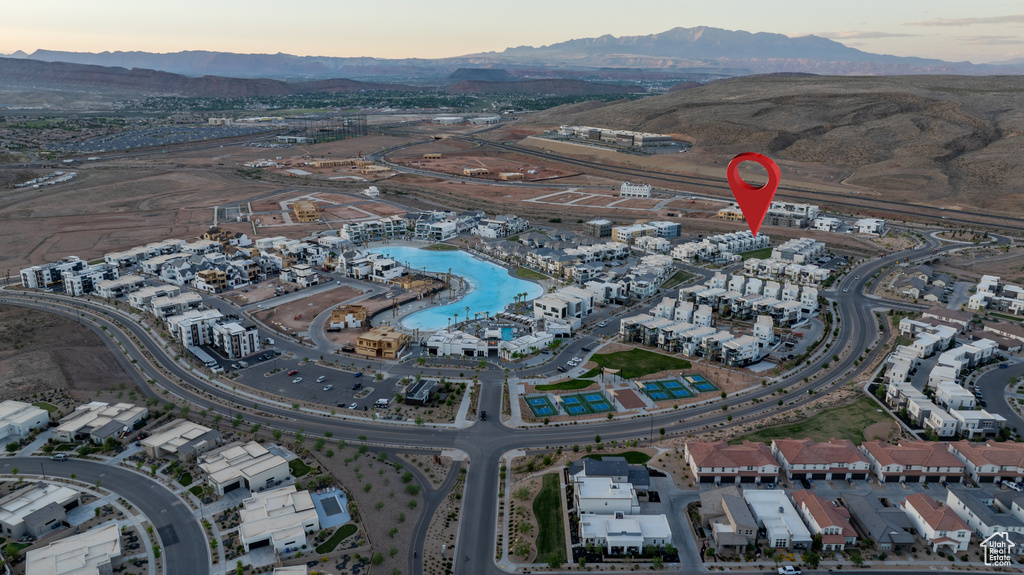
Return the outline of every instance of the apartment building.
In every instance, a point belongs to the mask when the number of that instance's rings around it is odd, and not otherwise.
[[[771,453],[777,460],[783,473],[791,480],[859,480],[866,479],[870,471],[870,463],[861,451],[849,440],[830,439],[828,443],[818,443],[811,439],[786,439],[772,440]]]
[[[997,442],[990,440],[983,443],[978,443],[962,440],[949,443],[948,447],[951,454],[965,464],[967,474],[975,483],[998,483],[1002,481],[1024,482],[1024,444],[1011,442]]]
[[[961,483],[965,474],[965,465],[950,453],[946,444],[921,441],[908,441],[893,445],[881,441],[874,440],[862,442],[861,449],[871,465],[872,471],[881,482]]]
[[[747,441],[740,445],[729,445],[726,441],[712,442],[687,441],[684,450],[684,457],[698,483],[775,483],[781,467],[766,444]]]

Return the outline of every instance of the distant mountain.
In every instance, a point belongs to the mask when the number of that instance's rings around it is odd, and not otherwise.
[[[504,82],[493,82],[464,80],[445,87],[445,92],[461,94],[510,94],[567,96],[645,93],[643,86],[602,84],[570,79],[539,79]]]
[[[452,83],[464,81],[503,82],[513,81],[516,79],[507,70],[494,68],[460,68],[448,76],[447,80]]]
[[[157,70],[191,76],[216,75],[243,78],[307,79],[336,77],[429,79],[438,82],[461,69],[501,68],[519,78],[521,69],[567,71],[590,70],[602,74],[615,69],[635,69],[649,74],[652,70],[713,74],[728,76],[784,72],[800,72],[835,75],[948,74],[983,75],[1024,73],[1024,62],[1011,61],[1003,65],[977,65],[970,63],[874,54],[852,48],[835,41],[813,35],[791,38],[781,34],[734,31],[709,27],[674,28],[659,34],[616,37],[611,35],[573,40],[540,47],[520,46],[501,51],[434,59],[388,59],[367,57],[349,58],[280,54],[240,54],[204,51],[189,51],[173,53],[123,52],[86,53],[39,50],[31,54],[17,53],[11,56],[26,59]],[[484,81],[508,81],[500,78],[489,78]],[[482,78],[455,78],[474,80]]]

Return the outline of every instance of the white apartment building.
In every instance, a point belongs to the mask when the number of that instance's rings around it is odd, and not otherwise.
[[[37,289],[51,289],[61,282],[64,274],[83,270],[87,268],[88,264],[76,256],[67,256],[58,261],[29,267],[20,270],[21,280],[23,287]]]
[[[86,295],[95,291],[97,282],[115,280],[120,277],[118,268],[105,263],[99,263],[78,271],[70,271],[63,274],[63,284],[65,293],[74,296]]]
[[[623,182],[620,187],[620,197],[625,198],[650,198],[652,189],[651,184],[633,184],[629,182]]]
[[[868,218],[857,220],[854,225],[858,233],[862,234],[883,235],[885,231],[885,223],[884,219]]]
[[[219,310],[211,309],[207,310],[191,310],[181,314],[167,317],[167,328],[181,344],[187,347],[191,346],[210,345],[214,344],[213,327],[223,320],[224,316]]]
[[[114,279],[97,281],[94,285],[95,291],[98,296],[105,298],[120,298],[140,289],[145,285],[145,280],[141,276],[131,275],[125,275]]]
[[[962,520],[958,516],[952,508],[941,504],[927,494],[915,493],[907,496],[903,504],[904,510],[916,530],[921,537],[931,544],[931,549],[934,554],[941,549],[954,553],[967,550],[972,532],[969,526]]]
[[[237,359],[246,357],[262,349],[256,325],[245,325],[238,321],[214,323],[212,327],[213,345],[219,349],[230,359]]]

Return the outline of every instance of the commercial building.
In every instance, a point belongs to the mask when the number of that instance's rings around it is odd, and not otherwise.
[[[395,359],[408,340],[408,336],[389,326],[377,326],[357,337],[356,352],[362,355],[370,357],[379,357],[387,359]]]
[[[743,496],[750,508],[759,528],[765,530],[767,545],[772,548],[793,550],[798,549],[810,550],[813,542],[812,535],[804,524],[792,503],[782,490],[769,490],[743,489]]]
[[[141,441],[143,447],[150,458],[157,458],[172,456],[183,462],[195,461],[199,456],[221,444],[221,433],[217,431],[184,419],[177,419],[156,429],[147,437]]]
[[[208,475],[209,481],[220,495],[238,488],[244,488],[255,492],[273,487],[289,477],[288,463],[282,456],[273,454],[265,447],[254,441],[246,443],[234,442],[199,457],[199,465]]]
[[[27,403],[11,400],[7,400],[0,403],[0,438],[7,437],[17,437],[22,438],[28,436],[32,430],[45,428],[49,425],[50,419],[48,411]]]
[[[850,520],[850,512],[845,508],[836,506],[810,490],[800,490],[793,493],[792,497],[798,512],[810,529],[812,534],[821,536],[822,551],[843,551],[847,545],[856,545],[857,537]]]
[[[687,441],[684,448],[684,457],[692,473],[699,483],[775,483],[781,467],[765,443],[745,441],[742,445],[729,445],[726,441],[710,442]]]
[[[147,407],[126,403],[111,404],[100,402],[91,402],[79,406],[70,414],[61,419],[58,426],[53,430],[53,439],[63,442],[70,442],[88,438],[95,443],[102,443],[108,437],[119,438],[149,417]]]
[[[40,549],[29,550],[26,555],[25,575],[67,575],[108,574],[113,572],[111,561],[121,555],[120,536],[119,525],[115,522],[110,522],[75,535],[55,541]]]
[[[14,540],[26,535],[38,537],[62,525],[66,512],[80,505],[80,496],[79,491],[66,486],[39,481],[25,488],[14,491],[0,500],[0,528],[7,539]]]
[[[642,553],[645,547],[651,545],[659,548],[672,544],[672,533],[665,515],[638,515],[628,516],[620,514],[601,514],[585,515],[581,517],[579,524],[581,542],[585,545],[592,545],[603,548],[609,555],[629,555]]]
[[[295,485],[291,485],[277,489],[269,490],[244,500],[240,512],[239,538],[246,552],[254,548],[270,545],[277,554],[299,549],[307,545],[306,534],[320,529],[320,524],[314,504],[308,491],[296,491]]]
[[[953,509],[940,503],[930,496],[922,493],[915,493],[907,496],[903,504],[904,510],[919,535],[929,543],[933,553],[943,550],[954,553],[967,550],[971,536],[971,529],[956,513]]]

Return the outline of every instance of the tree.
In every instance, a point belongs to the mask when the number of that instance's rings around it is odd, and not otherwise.
[[[235,575],[244,575],[245,570],[243,565],[241,561],[239,560],[236,564]]]
[[[820,562],[820,558],[819,554],[813,551],[808,551],[803,554],[803,561],[813,569],[817,568]]]
[[[104,451],[114,451],[118,444],[117,440],[112,437],[107,437],[104,441]]]
[[[378,551],[373,554],[371,559],[371,563],[376,566],[380,565],[384,562],[385,558],[383,553]]]
[[[272,433],[273,438],[276,440],[280,440],[282,436],[282,432],[278,429],[274,429]]]
[[[663,558],[659,555],[653,557],[652,562],[652,566],[656,569],[661,569],[663,566]]]
[[[851,554],[851,559],[852,563],[856,566],[860,566],[864,563],[864,559],[860,553],[855,553],[857,554]]]
[[[11,442],[5,445],[7,446],[5,447],[7,452],[12,453],[16,452],[20,447],[20,442]]]
[[[531,551],[531,546],[527,541],[520,539],[515,544],[513,547],[513,554],[520,557],[524,557],[528,556]]]
[[[519,500],[524,501],[530,497],[530,489],[526,486],[522,486],[513,492],[513,497]]]
[[[559,553],[553,553],[549,555],[547,562],[549,568],[554,569],[559,569],[563,564],[563,556]]]

